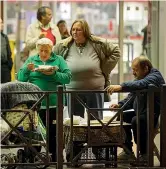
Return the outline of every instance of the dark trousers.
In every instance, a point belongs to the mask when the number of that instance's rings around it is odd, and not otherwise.
[[[1,65],[2,66],[1,69],[1,83],[4,83],[12,81],[11,80],[11,72],[8,67],[9,66]]]
[[[87,104],[86,105],[90,108],[103,108],[104,104],[104,95],[100,93],[86,93],[84,94],[78,94],[78,95],[83,102]],[[76,98],[73,99],[74,104],[73,109],[73,115],[75,115],[79,116],[84,117],[85,108],[82,106]],[[80,142],[75,141],[73,147],[74,153],[73,153],[75,157],[79,152],[80,152],[82,147],[83,147],[83,144],[78,143]],[[99,119],[103,119],[103,112],[101,111],[94,111],[95,116],[99,118]],[[70,103],[71,98],[69,94],[68,101],[68,107],[70,111],[71,106]],[[94,119],[94,117],[92,116],[90,116],[90,119]],[[93,153],[95,153],[95,149],[93,147]],[[69,111],[69,117],[71,116]],[[67,154],[67,158],[69,157]]]
[[[78,94],[78,95],[85,104],[86,102],[86,105],[90,108],[103,108],[104,102],[104,98],[103,94],[97,93],[89,93],[85,94]],[[84,117],[85,108],[82,106],[76,98],[73,99],[74,104],[73,109],[73,115],[75,115],[79,116]],[[103,119],[103,112],[101,111],[95,111],[94,113],[99,119]],[[68,107],[70,111],[71,106],[70,104],[71,98],[70,94],[68,97],[67,103],[68,101]],[[69,110],[69,117],[71,116]],[[91,119],[95,119],[92,117],[91,115]]]
[[[132,144],[133,146],[132,139],[132,134],[131,130],[132,128],[135,143],[137,144],[137,126],[136,115],[134,111],[124,111],[123,114],[123,118],[124,122],[131,123],[131,128],[127,127],[124,127],[124,128],[126,135],[125,145],[131,152],[132,150]],[[147,152],[147,115],[145,114],[141,114],[140,117],[140,148],[140,154],[146,154]],[[158,119],[158,115],[154,115],[154,127],[156,126]]]
[[[52,161],[56,161],[56,144],[57,146],[56,141],[56,124],[53,124],[53,120],[56,120],[56,108],[50,108],[49,111],[49,151],[52,155]],[[46,111],[45,109],[41,109],[39,113],[41,119],[44,125],[46,126]]]

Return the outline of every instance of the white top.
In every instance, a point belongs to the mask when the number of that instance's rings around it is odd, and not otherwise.
[[[36,43],[39,39],[39,36],[41,32],[40,23],[41,22],[37,21],[29,25],[26,33],[26,45],[30,50],[29,56],[33,56],[37,54],[38,52],[38,50],[36,48]],[[53,35],[54,35],[56,39],[56,43],[61,40],[61,37],[58,27],[54,24],[50,22],[49,27],[50,29],[51,27],[51,31]]]

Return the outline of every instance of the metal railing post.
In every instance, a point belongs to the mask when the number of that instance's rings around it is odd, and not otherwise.
[[[124,3],[123,1],[119,1],[119,40],[118,38],[119,42],[119,47],[121,52],[121,56],[119,60],[118,67],[119,74],[118,81],[119,84],[123,82],[124,80],[123,72],[124,74],[123,67],[123,47],[124,41],[123,43],[124,35]],[[118,96],[118,100],[121,100],[123,97],[120,93]]]
[[[153,167],[154,161],[153,157],[154,141],[153,142],[154,138],[154,90],[153,92],[154,86],[150,85],[148,89],[149,89],[147,95],[147,133],[148,131],[147,136],[148,136],[147,141],[148,139],[147,145],[148,163],[148,167]]]
[[[166,167],[166,142],[165,144],[166,136],[166,131],[165,133],[166,125],[166,84],[164,84],[161,89],[161,116],[160,120],[161,118],[160,125],[160,166],[162,167]]]
[[[137,158],[137,162],[139,162],[140,148],[140,100],[139,102],[140,98],[139,100],[140,96],[140,92],[136,92],[137,107],[136,117],[137,127],[137,149],[136,154]]]
[[[73,160],[73,145],[74,147],[73,142],[73,118],[74,108],[75,94],[71,92],[70,94],[69,92],[69,106],[70,104],[69,109],[70,124],[70,146],[71,144],[70,149],[70,162],[74,161]]]
[[[57,121],[56,119],[56,126],[57,126],[56,128],[57,132],[56,130],[57,135],[56,140],[57,138],[57,168],[59,169],[63,169],[63,86],[58,86],[57,100],[58,100],[57,110],[56,117]]]
[[[49,95],[50,94],[46,93],[46,144],[47,142],[46,147],[46,154],[48,158],[49,152],[49,145],[50,147],[49,142],[50,137],[49,134],[49,129],[50,131],[49,125],[50,121],[49,120],[50,115],[49,114]]]

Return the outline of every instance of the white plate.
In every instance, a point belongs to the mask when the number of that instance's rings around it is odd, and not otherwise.
[[[35,71],[49,71],[53,69],[56,71],[59,69],[57,66],[43,65],[39,65],[36,69],[35,67]]]

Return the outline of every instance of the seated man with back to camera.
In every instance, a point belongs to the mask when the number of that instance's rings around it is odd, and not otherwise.
[[[142,92],[138,100],[138,104],[137,103],[137,98],[135,94],[131,92],[124,100],[119,101],[119,103],[110,105],[110,108],[119,108],[123,106],[132,96],[134,98],[128,103],[127,103],[126,107],[124,110],[134,109],[134,111],[129,111],[123,112],[123,118],[124,122],[131,123],[131,129],[129,128],[125,128],[126,136],[125,144],[126,148],[132,152],[133,153],[128,153],[127,150],[123,150],[118,157],[118,160],[128,160],[126,159],[134,160],[135,158],[132,148],[133,143],[132,142],[132,134],[131,130],[132,128],[135,143],[137,143],[137,132],[136,115],[137,105],[139,104],[140,116],[140,157],[140,161],[146,161],[147,159],[147,105],[147,94]],[[156,86],[157,87],[161,87],[162,84],[166,84],[161,74],[157,69],[153,68],[152,64],[148,58],[143,56],[140,56],[135,58],[132,62],[132,67],[133,75],[135,76],[135,80],[133,81],[125,82],[119,85],[111,85],[106,88],[107,92],[111,94],[114,92],[121,91],[129,90],[129,89],[133,91],[136,90],[146,89],[151,84]],[[160,95],[159,93],[155,93],[154,98],[154,126],[155,128],[157,124],[160,111]]]

